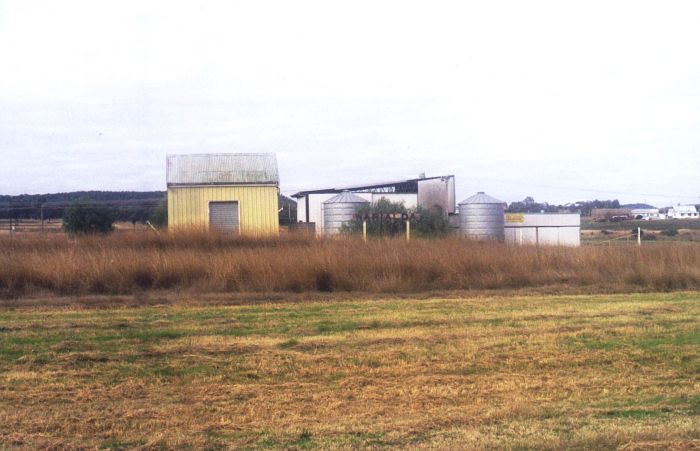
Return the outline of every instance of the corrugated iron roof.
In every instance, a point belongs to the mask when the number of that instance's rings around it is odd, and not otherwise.
[[[488,195],[483,192],[478,192],[478,193],[466,199],[459,203],[459,205],[468,204],[506,204],[502,201]]]
[[[348,191],[345,191],[327,200],[322,204],[343,203],[369,203],[369,201]]]
[[[442,176],[425,177],[396,181],[392,181],[357,185],[343,186],[328,188],[301,191],[294,194],[291,196],[298,198],[303,197],[309,194],[320,194],[339,193],[346,190],[357,192],[365,192],[369,190],[380,188],[397,187],[409,184],[414,188],[409,192],[414,193],[417,193],[417,183],[423,181],[439,179],[446,179],[453,178],[455,175],[446,175]],[[399,192],[408,192],[402,190]]]
[[[279,179],[277,162],[275,153],[222,153],[218,154],[201,154],[167,155],[167,185],[214,185],[237,184],[279,184]]]

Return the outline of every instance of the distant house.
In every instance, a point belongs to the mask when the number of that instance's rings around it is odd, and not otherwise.
[[[632,214],[632,210],[627,208],[601,208],[597,209],[592,209],[591,216],[592,220],[601,222],[608,221],[613,221],[628,220],[633,218]]]
[[[651,220],[664,219],[665,215],[660,214],[659,209],[655,208],[636,208],[631,210],[632,217],[635,219],[647,220]]]
[[[168,225],[172,228],[200,228],[225,233],[255,235],[275,235],[279,233],[278,201],[279,178],[276,156],[270,153],[254,153],[236,154],[217,154],[167,155],[167,168]]]
[[[696,219],[700,218],[700,215],[694,205],[679,205],[669,209],[667,215],[669,219],[685,219],[689,218]]]

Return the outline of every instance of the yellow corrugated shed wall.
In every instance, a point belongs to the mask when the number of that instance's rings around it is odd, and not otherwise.
[[[275,235],[279,233],[278,203],[278,186],[254,186],[198,186],[168,187],[168,220],[169,228],[175,229],[183,227],[198,227],[209,228],[209,202],[216,201],[238,201],[239,205],[241,234],[254,235]]]

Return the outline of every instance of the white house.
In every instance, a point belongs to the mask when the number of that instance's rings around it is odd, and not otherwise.
[[[632,217],[636,219],[651,220],[665,219],[664,215],[660,214],[659,209],[655,208],[641,208],[637,209],[632,209],[631,214],[632,212]]]
[[[685,219],[689,218],[696,219],[700,218],[700,215],[694,205],[679,205],[674,207],[673,207],[668,210],[667,217],[671,219]]]

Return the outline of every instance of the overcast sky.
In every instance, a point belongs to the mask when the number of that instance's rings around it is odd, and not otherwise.
[[[700,1],[444,2],[221,1],[0,1],[0,194],[41,193],[77,190],[165,190],[165,153],[273,151],[279,159],[282,192],[289,194],[304,189],[432,175],[455,174],[459,200],[480,189],[509,202],[531,195],[538,201],[563,202],[597,198],[665,205],[700,202]]]

